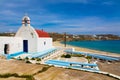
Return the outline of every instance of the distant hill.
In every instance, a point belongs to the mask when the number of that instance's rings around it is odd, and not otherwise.
[[[90,35],[82,35],[78,34],[80,35],[67,34],[66,36],[66,40],[69,41],[73,41],[86,40],[120,40],[120,36],[112,34],[104,34]],[[65,40],[65,36],[63,32],[63,34],[59,33],[55,33],[53,32],[48,34],[53,38],[53,41],[64,41]],[[0,33],[0,36],[15,36],[15,33]]]
[[[69,41],[73,41],[86,40],[120,40],[120,36],[111,34],[105,34],[91,35],[79,35],[67,34],[66,36],[66,40]],[[50,35],[53,39],[53,41],[64,41],[65,39],[65,35],[64,34],[56,33],[49,33]]]
[[[0,33],[0,36],[15,36],[15,33]]]

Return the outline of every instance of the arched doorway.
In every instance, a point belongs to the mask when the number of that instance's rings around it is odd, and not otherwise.
[[[5,54],[9,54],[9,49],[10,51],[9,47],[10,48],[9,44],[5,44],[4,47],[4,52]]]
[[[23,40],[23,52],[28,52],[28,40]]]

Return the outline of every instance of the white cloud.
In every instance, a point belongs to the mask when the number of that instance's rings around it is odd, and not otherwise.
[[[2,15],[8,16],[9,14],[9,16],[16,15],[17,15],[14,11],[10,10],[2,10],[0,13]]]
[[[102,3],[104,5],[114,5],[115,3],[111,1],[107,1]]]
[[[62,2],[71,3],[84,3],[85,4],[91,2],[91,0],[49,0],[49,3],[64,3]],[[47,0],[45,0],[45,1],[46,1]]]
[[[76,33],[74,32],[79,33],[113,33],[120,32],[120,22],[115,22],[107,21],[103,19],[96,17],[88,17],[88,18],[69,20],[64,20],[61,24],[56,27],[53,28],[57,31],[55,32],[63,32]],[[47,31],[52,31],[50,32],[54,31],[54,30],[47,28],[46,27]]]

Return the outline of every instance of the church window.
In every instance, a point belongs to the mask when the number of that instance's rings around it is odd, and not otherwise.
[[[44,45],[46,45],[46,41],[44,41]]]

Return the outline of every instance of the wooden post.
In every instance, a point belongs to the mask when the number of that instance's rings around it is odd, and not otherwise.
[[[66,37],[66,31],[64,34],[64,45],[66,48],[66,40],[67,42]]]

